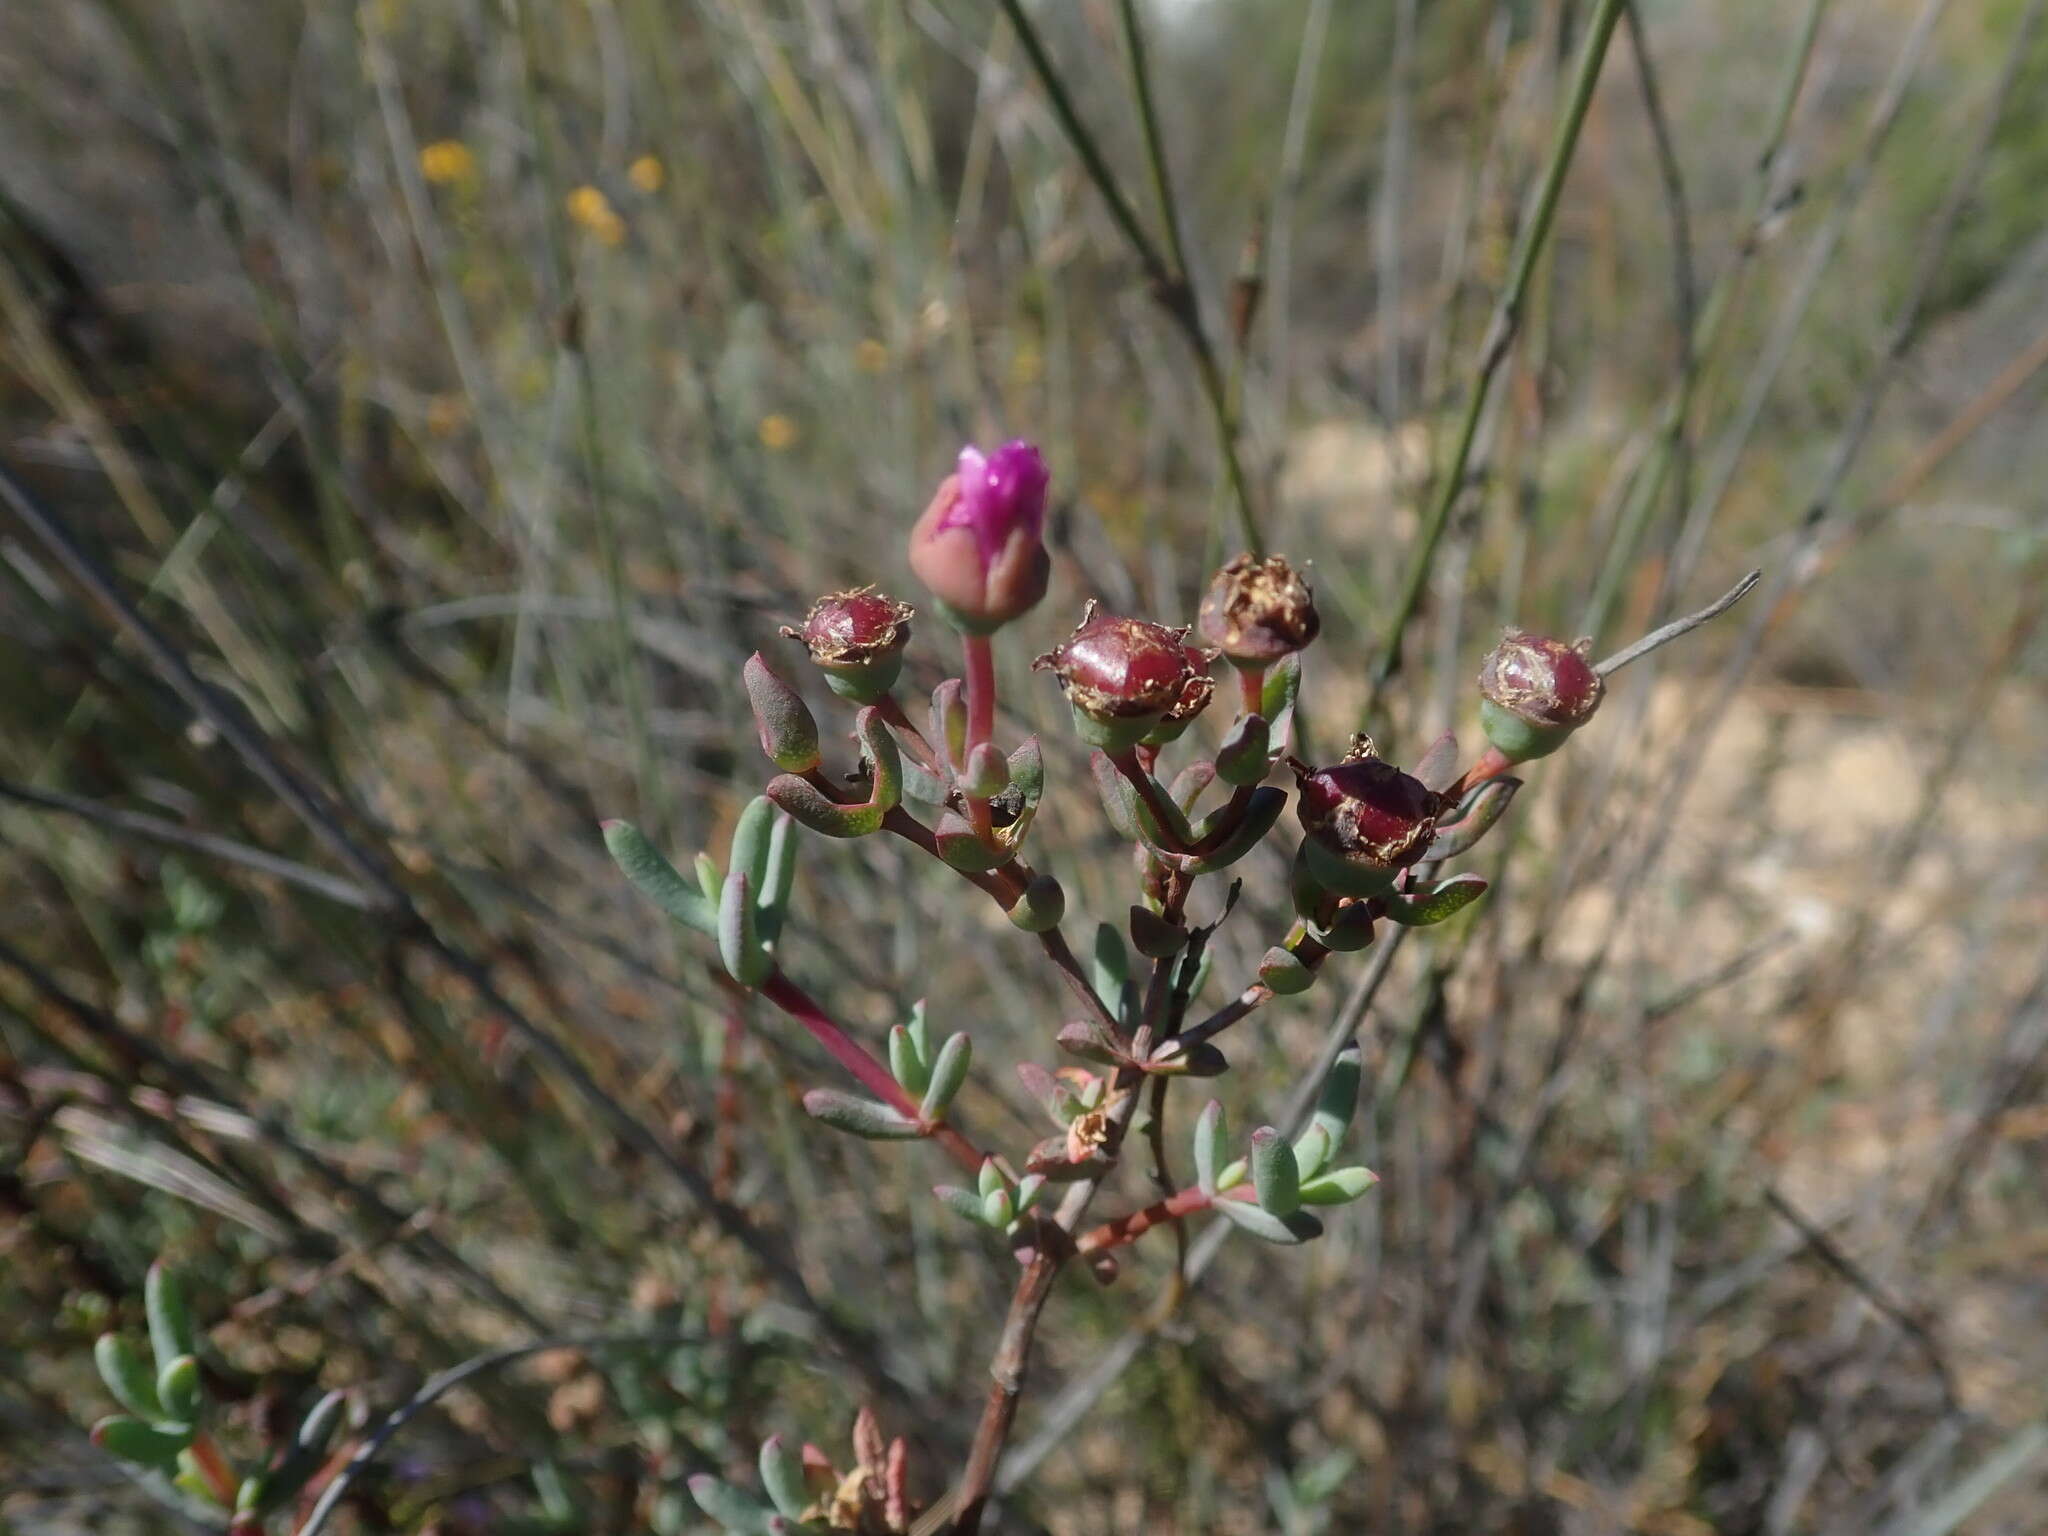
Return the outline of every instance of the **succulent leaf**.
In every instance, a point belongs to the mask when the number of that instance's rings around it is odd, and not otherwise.
[[[715,933],[717,925],[716,909],[676,871],[636,826],[617,819],[603,823],[602,830],[608,852],[632,884],[675,920],[708,935]]]
[[[918,1124],[889,1105],[836,1090],[820,1088],[807,1092],[803,1099],[804,1108],[812,1117],[835,1129],[870,1140],[914,1140],[923,1134]]]

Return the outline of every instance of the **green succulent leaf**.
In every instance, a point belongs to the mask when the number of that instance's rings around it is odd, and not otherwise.
[[[1308,990],[1315,982],[1316,972],[1290,949],[1277,946],[1268,949],[1258,968],[1260,981],[1276,996],[1296,995]]]
[[[1440,794],[1454,782],[1457,776],[1458,745],[1454,733],[1447,728],[1431,745],[1416,762],[1410,771],[1412,776],[1430,790]]]
[[[1390,894],[1383,898],[1387,917],[1394,922],[1411,927],[1431,926],[1445,921],[1476,901],[1486,891],[1487,883],[1482,877],[1471,874],[1461,874],[1438,883],[1425,891],[1408,895]]]
[[[891,1073],[908,1095],[921,1096],[929,1082],[929,1069],[918,1056],[910,1030],[904,1024],[891,1027],[888,1038],[888,1054]]]
[[[1329,1130],[1322,1125],[1312,1123],[1294,1143],[1293,1148],[1300,1178],[1305,1183],[1314,1177],[1325,1167],[1334,1151],[1334,1147]]]
[[[1187,860],[1182,869],[1191,874],[1215,873],[1232,865],[1259,844],[1271,830],[1287,803],[1287,792],[1272,786],[1264,786],[1253,791],[1241,817],[1223,840],[1212,850]],[[1209,835],[1211,823],[1206,821],[1194,833],[1199,843]],[[1221,816],[1229,812],[1227,804],[1214,814]]]
[[[977,1176],[977,1194],[983,1197],[1006,1186],[1003,1175],[994,1158],[990,1157],[984,1159]]]
[[[930,1078],[920,1106],[920,1113],[927,1122],[936,1122],[943,1119],[966,1079],[971,1065],[972,1043],[966,1032],[956,1032],[945,1041],[932,1064]]]
[[[757,902],[757,923],[763,944],[772,944],[779,936],[785,921],[795,881],[797,841],[793,821],[786,813],[775,812]],[[757,803],[770,805],[764,796]]]
[[[1067,894],[1050,874],[1035,874],[1010,910],[1010,921],[1029,934],[1048,934],[1057,928],[1067,913]]]
[[[1379,1182],[1376,1174],[1364,1167],[1347,1167],[1328,1171],[1304,1182],[1299,1190],[1303,1204],[1321,1206],[1340,1205],[1357,1199]]]
[[[181,1356],[197,1354],[197,1338],[178,1273],[159,1260],[150,1266],[145,1279],[145,1309],[154,1357],[160,1369]]]
[[[150,1424],[128,1416],[113,1416],[101,1420],[93,1427],[90,1437],[95,1444],[124,1460],[171,1475],[177,1472],[179,1454],[189,1446],[193,1437],[192,1429]]]
[[[835,1129],[870,1140],[905,1140],[918,1138],[924,1133],[918,1124],[889,1105],[836,1090],[820,1088],[807,1092],[803,1099],[804,1108],[812,1117]]]
[[[772,671],[758,651],[743,664],[742,677],[755,718],[760,744],[765,755],[783,772],[802,774],[816,767],[820,761],[819,736],[815,720],[794,687]]]
[[[108,1332],[97,1340],[94,1352],[95,1363],[104,1382],[116,1400],[131,1413],[145,1419],[155,1419],[164,1416],[152,1372],[135,1346],[119,1335]]]
[[[954,1213],[977,1225],[984,1225],[982,1197],[978,1193],[955,1186],[942,1185],[933,1187],[933,1194]]]
[[[983,800],[991,799],[1010,786],[1010,776],[1007,760],[992,743],[982,742],[969,750],[959,784],[964,794]]]
[[[198,1363],[192,1355],[184,1355],[170,1362],[158,1375],[157,1394],[167,1420],[182,1425],[196,1424],[200,1417],[203,1396],[201,1379]]]
[[[1516,778],[1496,778],[1486,782],[1468,794],[1451,820],[1441,821],[1424,857],[1433,862],[1458,857],[1476,845],[1499,820],[1523,783]]]
[[[1260,1207],[1273,1215],[1286,1217],[1299,1207],[1299,1171],[1291,1146],[1276,1128],[1265,1126],[1254,1131],[1251,1140],[1250,1167],[1254,1187]]]
[[[772,1435],[761,1445],[758,1461],[763,1486],[778,1511],[789,1519],[800,1519],[812,1501],[800,1455],[788,1448],[780,1435]]]
[[[1290,736],[1293,715],[1301,684],[1301,656],[1297,653],[1286,657],[1268,670],[1263,681],[1260,712],[1268,722],[1271,742],[1275,748],[1284,746]]]
[[[1247,1201],[1223,1200],[1212,1207],[1242,1229],[1266,1241],[1282,1245],[1300,1244],[1320,1236],[1323,1230],[1321,1222],[1307,1212],[1295,1210],[1283,1218]]]
[[[1219,1101],[1210,1100],[1198,1116],[1193,1133],[1193,1157],[1198,1187],[1205,1193],[1213,1196],[1219,1191],[1218,1175],[1222,1160],[1227,1151],[1227,1128],[1224,1108]]]
[[[1231,785],[1239,787],[1259,784],[1270,770],[1270,734],[1267,720],[1263,715],[1254,713],[1238,717],[1229,728],[1217,751],[1214,762],[1218,776]]]
[[[689,1478],[688,1486],[691,1495],[703,1512],[727,1531],[742,1536],[761,1536],[774,1512],[755,1498],[708,1474]]]
[[[845,839],[867,836],[879,830],[887,811],[870,803],[844,805],[830,799],[808,779],[785,774],[771,780],[764,791],[768,798],[800,824],[822,835]]]
[[[1169,922],[1146,906],[1135,904],[1128,909],[1128,929],[1132,945],[1140,954],[1153,959],[1167,959],[1180,951],[1187,941],[1188,935],[1185,929]]]
[[[716,908],[688,884],[636,826],[618,819],[602,823],[603,838],[612,858],[631,883],[673,919],[706,935],[715,935],[717,928]]]
[[[726,879],[719,915],[718,940],[722,960],[729,975],[743,987],[754,988],[766,980],[773,966],[772,957],[759,938],[748,875],[735,869]]]

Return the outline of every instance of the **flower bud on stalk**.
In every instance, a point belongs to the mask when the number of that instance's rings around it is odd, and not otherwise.
[[[801,641],[836,695],[854,703],[874,704],[894,686],[900,673],[915,609],[870,587],[826,595],[814,603],[800,629],[783,627],[783,636]]]
[[[1297,813],[1306,834],[1304,857],[1309,873],[1328,890],[1355,897],[1390,892],[1400,871],[1422,859],[1432,838],[1441,803],[1438,796],[1417,780],[1378,756],[1369,738],[1359,736],[1341,764],[1316,770],[1295,763],[1298,785]]]
[[[1276,555],[1261,559],[1242,553],[1218,570],[1201,603],[1197,623],[1200,636],[1239,668],[1256,669],[1267,667],[1311,644],[1320,632],[1320,621],[1311,589],[1284,557]]]
[[[1034,660],[1033,668],[1053,670],[1072,708],[1078,734],[1089,744],[1111,753],[1128,750],[1149,736],[1173,710],[1182,706],[1209,657],[1184,644],[1186,631],[1126,617],[1101,614],[1091,600],[1077,629],[1062,645]]]
[[[1577,646],[1511,629],[1486,658],[1479,674],[1482,725],[1491,744],[1513,764],[1549,755],[1594,714],[1604,695],[1604,683],[1589,662],[1590,642],[1581,640]]]
[[[934,595],[942,614],[964,633],[987,634],[1022,615],[1043,599],[1049,579],[1050,561],[1041,539],[1049,474],[1036,447],[1017,439],[986,455],[971,446],[960,451],[957,472],[943,481],[910,535],[909,560],[913,571]]]

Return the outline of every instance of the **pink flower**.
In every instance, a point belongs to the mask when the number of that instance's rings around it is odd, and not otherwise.
[[[970,445],[960,452],[956,473],[944,481],[911,533],[909,553],[911,568],[937,598],[944,614],[963,630],[985,634],[1022,615],[1044,597],[1051,567],[1042,539],[1048,472],[1036,447],[1017,439],[986,455]]]

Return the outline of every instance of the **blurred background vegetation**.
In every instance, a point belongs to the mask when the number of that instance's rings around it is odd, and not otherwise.
[[[794,1104],[828,1069],[776,1016],[738,1011],[604,858],[596,818],[630,815],[678,853],[718,846],[761,779],[737,667],[822,589],[872,580],[910,596],[901,537],[962,441],[1032,436],[1055,467],[1054,594],[1005,644],[1007,732],[1045,731],[1054,788],[1038,837],[1084,923],[1122,913],[1129,885],[1049,686],[1023,669],[1090,597],[1177,622],[1238,534],[1198,376],[990,0],[14,0],[0,15],[0,465],[270,751],[310,820],[186,699],[14,496],[0,528],[0,1529],[187,1530],[89,1445],[92,1335],[135,1314],[152,1255],[185,1267],[236,1446],[253,1449],[319,1386],[353,1385],[379,1410],[478,1350],[548,1336],[637,1335],[639,1345],[545,1355],[423,1415],[347,1513],[360,1531],[697,1530],[680,1477],[740,1465],[772,1430],[838,1447],[860,1401],[916,1444],[919,1491],[937,1496],[972,1430],[1011,1266],[927,1197],[928,1159],[820,1134]],[[1148,11],[1151,60],[1194,281],[1220,346],[1233,280],[1256,277],[1264,302],[1223,362],[1269,542],[1315,567],[1327,628],[1308,665],[1307,731],[1327,751],[1361,719],[1401,761],[1474,712],[1471,673],[1503,621],[1620,643],[1764,566],[1748,605],[1621,678],[1600,720],[1532,780],[1480,864],[1496,886],[1471,917],[1410,943],[1361,1018],[1355,966],[1234,1035],[1222,1093],[1239,1125],[1274,1117],[1330,1032],[1356,1022],[1368,1052],[1367,1158],[1386,1183],[1298,1253],[1230,1244],[1180,1300],[1170,1238],[1133,1249],[1114,1288],[1070,1274],[1053,1303],[1005,1480],[1002,1530],[1060,1532],[2038,1532],[2048,1485],[2044,722],[2042,364],[2048,361],[2048,37],[2020,0],[1643,0],[1612,44],[1560,208],[1392,678],[1368,698],[1593,8],[1577,0],[1180,0]],[[791,968],[877,1035],[918,997],[978,1042],[967,1110],[993,1137],[1035,1139],[1008,1065],[1046,1059],[1062,1007],[1030,944],[893,847],[809,845]],[[1034,8],[1062,77],[1148,230],[1159,224],[1111,4],[1053,0]],[[1227,997],[1283,925],[1283,857],[1255,861],[1212,986]],[[927,688],[953,663],[927,622],[910,679]],[[397,921],[371,896],[388,877],[418,911]]]

